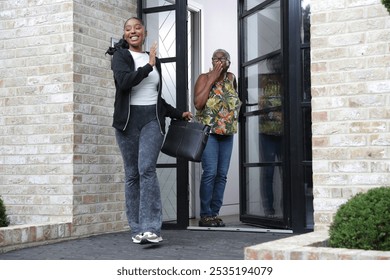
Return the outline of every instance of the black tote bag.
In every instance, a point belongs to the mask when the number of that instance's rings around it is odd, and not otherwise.
[[[185,159],[189,161],[200,162],[205,147],[209,136],[210,130],[210,126],[205,125],[197,122],[188,122],[190,121],[172,119],[165,138],[164,142],[162,146],[161,151],[166,154],[173,157]]]

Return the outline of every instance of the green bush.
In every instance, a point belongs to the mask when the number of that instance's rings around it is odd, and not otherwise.
[[[389,13],[390,13],[390,0],[382,0],[382,4],[385,6]]]
[[[0,227],[7,227],[9,224],[10,223],[8,218],[6,212],[5,206],[1,197],[0,198]]]
[[[340,207],[336,213],[334,220],[329,229],[329,246],[336,248],[343,248],[386,251],[390,251],[390,187],[382,187],[372,189],[365,193],[359,193],[353,197]]]

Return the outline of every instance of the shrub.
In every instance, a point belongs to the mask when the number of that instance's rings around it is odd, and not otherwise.
[[[356,249],[390,251],[390,187],[381,187],[372,189],[365,193],[359,193],[353,197],[340,207],[336,213],[334,220],[329,229],[329,247]]]
[[[390,13],[390,0],[381,0],[383,5],[384,5],[389,13]]]
[[[0,198],[0,227],[7,227],[9,224],[10,223],[8,218],[6,212],[5,206],[1,197]]]

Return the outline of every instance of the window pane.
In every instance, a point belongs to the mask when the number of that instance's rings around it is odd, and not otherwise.
[[[244,3],[244,9],[245,11],[249,10],[262,3],[266,1],[267,0],[245,0]]]
[[[163,84],[162,87],[162,96],[165,100],[168,103],[174,107],[176,107],[176,63],[174,62],[172,63],[162,63],[161,67]]]
[[[281,24],[280,19],[280,2],[276,0],[276,2],[268,6],[264,9],[244,19],[244,29],[246,33],[244,40],[247,44],[245,48],[245,62],[267,54],[280,49],[281,47],[281,32],[280,28]]]
[[[170,221],[174,221],[178,219],[176,215],[177,211],[177,207],[176,176],[176,168],[158,168],[157,171],[158,179],[160,187],[161,193],[161,198],[163,209],[163,222]]]
[[[174,107],[176,107],[176,63],[162,63],[161,68],[162,66],[162,77],[163,81],[162,90],[162,96],[166,101],[168,103]],[[158,160],[158,164],[171,163],[176,163],[176,159],[165,154],[160,152]],[[166,118],[166,132],[168,128],[170,123],[170,118]]]
[[[258,111],[259,109],[258,105],[259,97],[259,93],[261,86],[260,87],[261,75],[263,73],[267,73],[268,71],[265,61],[262,61],[254,65],[250,66],[245,69],[246,73],[247,91],[247,98],[246,96],[247,106],[246,111],[249,112],[254,111]]]
[[[168,5],[175,4],[175,0],[165,0],[167,1],[161,0],[144,0],[143,3],[143,7],[146,8],[155,7],[164,6]]]
[[[147,14],[146,17],[147,28],[148,36],[146,36],[145,46],[146,50],[149,50],[151,45],[156,41],[158,42],[158,57],[163,58],[176,57],[176,40],[175,11],[168,11],[166,12],[161,12],[157,14]]]
[[[250,132],[251,137],[246,137],[246,157],[248,163],[254,163],[269,164],[280,163],[282,160],[282,143],[283,139],[282,135],[276,135],[262,132],[263,127],[262,124],[263,120],[261,116],[253,116],[247,118],[246,124],[246,128],[248,132]]]
[[[283,217],[283,200],[282,177],[282,168],[279,166],[266,166],[268,167],[256,168],[248,168],[247,171],[247,199],[246,197],[247,205],[247,214],[252,215],[268,217]]]
[[[254,116],[252,117],[248,117],[246,120],[246,130],[250,136],[245,138],[246,144],[246,158],[248,163],[256,163],[260,162],[259,143],[259,118],[258,116]]]

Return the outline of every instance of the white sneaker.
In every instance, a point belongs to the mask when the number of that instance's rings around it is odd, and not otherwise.
[[[143,234],[141,233],[133,237],[132,238],[133,243],[139,244],[143,242]]]
[[[142,239],[148,241],[146,242],[157,243],[163,241],[162,237],[157,235],[157,234],[150,232],[146,232],[142,234],[144,235],[143,236]]]

